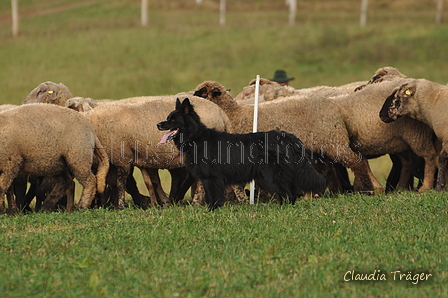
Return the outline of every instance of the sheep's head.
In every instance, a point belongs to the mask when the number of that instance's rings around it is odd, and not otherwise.
[[[35,103],[44,103],[53,104],[57,105],[64,106],[67,100],[73,97],[68,87],[61,83],[57,84],[51,81],[47,81],[38,85],[35,89],[33,89],[30,93],[22,103],[22,104]]]
[[[235,98],[235,101],[240,101],[252,99],[256,96],[255,95],[256,79],[252,79],[249,83],[249,85],[243,88],[243,91],[238,94]],[[273,89],[277,90],[282,87],[279,83],[262,78],[261,77],[259,82],[260,88],[260,94],[262,94],[272,92]],[[270,99],[269,100],[275,99],[277,97],[272,96],[268,98]]]
[[[382,121],[388,123],[396,120],[402,116],[410,114],[412,103],[412,98],[414,97],[416,90],[415,84],[411,83],[406,83],[396,88],[395,88],[391,95],[387,98],[379,114]]]
[[[386,66],[386,67],[379,68],[374,74],[370,80],[365,84],[357,87],[354,92],[361,90],[367,86],[372,84],[379,83],[385,81],[389,81],[398,78],[405,78],[407,77],[403,74],[397,69],[393,67]]]
[[[208,81],[206,81],[197,86],[194,92],[194,96],[202,97],[215,103],[217,104],[221,103],[223,98],[229,96],[233,102],[233,97],[231,96],[229,92],[231,90],[228,90],[223,86],[216,82]]]
[[[74,97],[66,101],[65,107],[75,110],[79,112],[86,112],[90,110],[96,108],[97,104],[93,99],[89,98],[78,97]]]

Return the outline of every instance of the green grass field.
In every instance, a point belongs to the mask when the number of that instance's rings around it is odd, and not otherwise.
[[[448,297],[447,222],[447,194],[432,192],[422,194],[409,192],[372,196],[352,195],[301,201],[294,206],[273,204],[227,205],[213,213],[190,206],[175,206],[165,209],[140,210],[131,208],[119,212],[102,209],[71,213],[26,214],[13,217],[0,214],[0,297],[411,297]],[[11,38],[11,26],[7,19],[10,9],[8,0],[0,2],[0,103],[21,103],[29,92],[41,82],[49,80],[66,84],[75,96],[118,99],[132,96],[170,94],[191,90],[204,80],[216,80],[232,90],[234,96],[257,74],[269,79],[276,69],[282,68],[295,78],[291,85],[296,88],[324,85],[338,85],[370,78],[376,69],[383,66],[394,66],[408,76],[425,78],[444,84],[448,82],[448,24],[434,24],[435,9],[429,1],[379,1],[373,4],[365,28],[359,28],[359,0],[341,1],[339,10],[335,1],[300,1],[296,26],[287,26],[288,12],[281,1],[246,0],[259,8],[251,12],[246,5],[228,2],[227,26],[218,26],[217,1],[204,1],[204,7],[196,7],[193,1],[150,1],[149,26],[140,28],[139,1],[20,0],[20,9],[26,17],[21,18],[19,38]],[[387,156],[371,162],[377,178],[384,181],[390,166]],[[67,6],[65,9],[40,14],[35,12]],[[362,276],[379,280],[355,281]],[[170,182],[164,173],[165,188]]]

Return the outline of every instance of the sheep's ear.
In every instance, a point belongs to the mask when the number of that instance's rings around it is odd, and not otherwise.
[[[395,97],[398,91],[398,89],[395,89],[392,93],[392,94],[387,97],[380,111],[379,115],[382,121],[383,121],[387,123],[392,122],[394,119],[389,116],[389,110],[395,105],[395,101],[396,101]]]
[[[201,98],[206,98],[208,97],[207,90],[204,86],[203,88],[202,88],[198,90],[194,93],[194,96],[203,97]]]

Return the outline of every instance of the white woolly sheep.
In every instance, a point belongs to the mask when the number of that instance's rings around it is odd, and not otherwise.
[[[386,99],[379,113],[381,120],[387,123],[404,119],[406,115],[429,125],[433,130],[438,139],[442,141],[442,149],[439,153],[439,160],[437,182],[436,190],[442,190],[445,186],[445,179],[446,163],[448,148],[448,120],[444,112],[448,109],[448,87],[425,79],[410,79],[392,91]]]
[[[44,203],[44,209],[51,209],[60,197],[66,187],[71,175],[77,179],[83,187],[79,207],[84,208],[89,207],[96,191],[103,192],[105,185],[105,179],[109,166],[108,158],[102,151],[102,146],[97,139],[92,126],[82,115],[71,110],[53,105],[41,104],[28,104],[0,113],[0,173],[0,209],[4,209],[4,196],[14,179],[21,175],[35,177],[61,177],[65,183],[57,184],[59,189],[54,189]],[[96,177],[91,170],[95,155],[98,159],[98,169]]]

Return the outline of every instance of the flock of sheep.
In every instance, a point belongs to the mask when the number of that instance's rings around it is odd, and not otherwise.
[[[255,85],[254,80],[234,98],[226,88],[217,82],[205,81],[190,92],[164,96],[146,96],[115,100],[94,100],[90,98],[74,97],[65,85],[48,82],[40,84],[29,94],[20,106],[0,105],[0,212],[6,211],[5,196],[8,202],[8,212],[31,211],[30,203],[35,200],[35,210],[74,209],[74,177],[83,187],[78,208],[109,206],[119,209],[125,208],[125,191],[130,194],[135,205],[144,208],[175,203],[183,199],[186,192],[191,186],[194,204],[202,204],[203,192],[200,182],[195,181],[185,169],[182,156],[173,143],[158,144],[162,134],[155,126],[174,109],[176,98],[189,98],[206,126],[227,132],[248,133],[252,131]],[[445,185],[445,173],[448,144],[447,118],[441,115],[448,102],[448,87],[426,80],[408,78],[393,67],[384,67],[377,70],[369,81],[353,83],[337,87],[322,86],[303,89],[296,89],[261,78],[258,131],[283,130],[300,137],[314,167],[325,176],[329,193],[340,193],[349,191],[373,193],[386,190],[374,176],[367,160],[388,154],[394,163],[387,181],[386,189],[413,189],[414,176],[419,178],[419,192],[434,188],[441,190]],[[169,170],[172,180],[168,197],[162,188],[158,172],[159,168]],[[228,200],[246,201],[243,186],[231,186],[226,193]],[[136,166],[141,172],[150,197],[142,195],[138,189],[132,173]],[[353,171],[355,178],[353,184],[348,179],[347,167]]]

